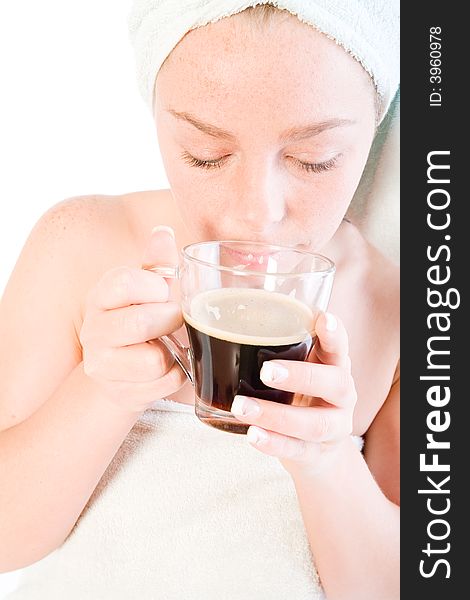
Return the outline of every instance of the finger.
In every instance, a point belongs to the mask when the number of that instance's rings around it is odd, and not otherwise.
[[[351,365],[349,354],[349,345],[348,336],[344,326],[341,320],[331,313],[321,313],[318,318],[315,325],[315,331],[317,335],[317,339],[314,350],[315,354],[322,363],[350,369]]]
[[[174,233],[172,228],[164,225],[157,226],[152,230],[149,242],[144,252],[142,259],[142,269],[148,269],[154,266],[169,266],[173,267],[178,265],[179,255]]]
[[[113,401],[128,406],[131,399],[137,409],[145,409],[155,400],[166,397],[176,392],[188,382],[188,381],[179,365],[175,362],[168,372],[161,377],[155,379],[150,381],[134,382],[123,381],[123,382],[118,381],[113,384]],[[151,397],[151,402],[148,401]]]
[[[336,408],[316,407],[301,407],[283,404],[237,395],[232,403],[231,412],[240,420],[251,425],[255,425],[281,434],[309,441],[319,442],[336,440],[350,434],[352,429],[352,411],[341,410]]]
[[[284,435],[271,431],[266,430],[252,425],[247,432],[247,439],[250,444],[265,454],[276,457],[282,460],[289,460],[298,463],[303,463],[315,465],[321,454],[321,444],[308,442],[304,440]]]
[[[298,361],[272,360],[263,363],[260,373],[261,380],[267,385],[274,388],[315,397],[319,397],[336,406],[343,407],[356,403],[356,393],[353,379],[349,370],[337,366]]]
[[[169,289],[165,279],[155,273],[140,269],[123,266],[108,270],[89,294],[87,300],[87,308],[101,311],[124,307],[134,304],[141,304],[151,302],[167,302],[169,295]]]
[[[91,316],[81,342],[86,345],[91,343],[95,345],[118,347],[141,343],[166,335],[175,331],[183,325],[181,306],[175,302],[165,302],[161,303],[149,303],[106,311],[95,316]]]
[[[180,389],[183,385],[188,384],[188,379],[176,360],[170,370],[155,383],[155,386],[157,390],[156,398],[162,398],[171,395]]]
[[[85,350],[84,361],[87,376],[98,376],[108,381],[119,382],[147,383],[153,382],[163,377],[173,367],[174,359],[170,352],[166,349],[163,343],[155,341],[121,348],[108,348],[91,356]]]

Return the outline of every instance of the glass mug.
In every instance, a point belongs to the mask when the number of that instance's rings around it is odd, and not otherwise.
[[[190,346],[186,347],[171,334],[160,338],[195,387],[195,413],[202,422],[218,429],[235,433],[246,433],[249,426],[239,421],[229,412],[236,393],[287,404],[292,403],[294,394],[266,386],[260,379],[260,370],[264,361],[274,359],[305,360],[315,341],[315,322],[319,313],[326,310],[331,293],[335,271],[335,264],[324,256],[296,249],[262,243],[235,241],[209,241],[187,245],[182,250],[182,263],[177,266],[152,266],[147,268],[165,277],[180,279],[182,310]]]

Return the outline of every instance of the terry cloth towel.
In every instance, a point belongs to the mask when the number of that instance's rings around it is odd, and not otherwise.
[[[347,217],[356,224],[365,237],[384,254],[398,264],[400,260],[400,247],[399,243],[400,225],[400,164],[399,157],[400,135],[400,96],[398,91],[378,129],[361,180],[348,210]]]
[[[244,436],[221,432],[201,423],[194,414],[194,407],[163,400],[155,403],[155,409],[146,411],[132,429],[99,483],[72,532],[62,546],[47,557],[22,571],[18,589],[9,596],[8,600],[237,600],[287,599],[292,600],[323,600],[324,596],[312,559],[292,479],[276,459],[262,454],[250,446]]]
[[[188,31],[242,11],[248,7],[270,3],[295,15],[303,22],[309,24],[333,39],[362,64],[374,80],[380,101],[380,116],[384,116],[397,89],[399,80],[399,0],[195,0],[135,0],[128,19],[130,39],[135,51],[138,85],[144,99],[153,112],[154,86],[156,76],[164,60]]]

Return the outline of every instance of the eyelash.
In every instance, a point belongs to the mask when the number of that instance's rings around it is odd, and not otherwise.
[[[292,157],[291,157],[301,169],[310,172],[319,173],[327,171],[335,167],[340,155],[339,155],[321,163],[310,163],[301,161]],[[190,166],[210,170],[216,168],[221,168],[224,159],[228,157],[228,155],[214,160],[203,160],[196,158],[185,152],[182,155],[183,160]]]
[[[304,170],[308,172],[320,173],[331,169],[335,167],[338,161],[339,155],[321,163],[311,163],[299,161],[298,159],[294,159],[296,163],[298,163],[300,167]]]
[[[221,168],[222,163],[225,157],[219,159],[213,160],[202,160],[194,157],[187,153],[183,153],[182,157],[185,162],[191,166],[206,169]]]

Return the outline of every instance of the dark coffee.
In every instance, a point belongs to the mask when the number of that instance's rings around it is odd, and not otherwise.
[[[274,359],[305,360],[313,344],[312,336],[313,324],[312,312],[302,303],[285,295],[262,290],[238,289],[231,288],[215,290],[198,295],[191,304],[191,316],[185,314],[186,325],[194,359],[193,365],[198,405],[207,410],[207,419],[214,427],[245,433],[247,426],[241,423],[224,421],[219,410],[229,413],[235,394],[241,394],[286,404],[292,403],[293,393],[274,389],[267,386],[260,380],[260,370],[264,361]],[[218,418],[212,419],[211,413],[217,413]]]

